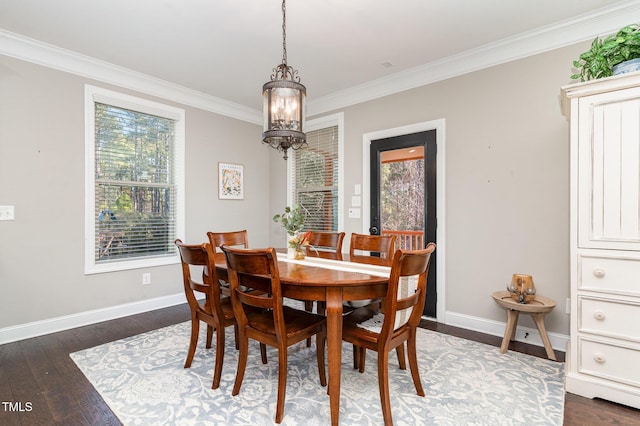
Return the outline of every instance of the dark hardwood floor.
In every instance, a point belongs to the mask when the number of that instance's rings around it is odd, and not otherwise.
[[[120,425],[119,421],[71,360],[70,353],[126,337],[188,320],[189,314],[187,304],[176,306],[97,324],[7,344],[0,346],[0,425],[6,426],[21,425]],[[640,425],[640,411],[605,401],[582,398],[571,394],[566,394],[564,425]],[[423,320],[424,328],[500,347],[501,338]],[[509,349],[545,358],[544,348],[515,342]],[[559,361],[564,361],[564,353],[556,352]]]

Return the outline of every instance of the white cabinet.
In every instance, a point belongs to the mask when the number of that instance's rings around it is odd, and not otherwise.
[[[567,352],[566,391],[590,398],[596,397],[640,408],[640,72],[593,81],[566,86],[562,88],[565,113],[570,115],[570,157],[571,199],[570,203],[571,291],[572,312],[571,316],[570,345]]]

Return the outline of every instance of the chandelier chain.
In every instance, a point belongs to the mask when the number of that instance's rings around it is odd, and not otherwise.
[[[282,26],[283,38],[283,64],[287,66],[287,60],[286,39],[286,0],[283,0],[282,5],[283,22]]]

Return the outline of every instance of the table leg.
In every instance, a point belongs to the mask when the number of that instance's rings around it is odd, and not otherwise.
[[[546,329],[544,323],[544,314],[540,313],[530,313],[538,329],[539,333],[544,345],[548,358],[552,360],[556,361],[555,354],[547,334]]]
[[[341,374],[342,334],[342,315],[343,311],[342,290],[339,288],[331,288],[327,288],[326,299],[327,335],[328,359],[329,368],[328,379],[328,391],[330,399],[331,424],[335,426],[339,425],[339,414],[340,396]]]
[[[500,350],[501,353],[506,353],[508,349],[509,342],[514,339],[516,330],[519,313],[518,311],[507,309],[507,323],[503,339]]]

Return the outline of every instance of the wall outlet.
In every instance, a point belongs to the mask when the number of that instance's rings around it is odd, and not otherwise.
[[[566,299],[565,313],[567,314],[571,314],[571,299],[569,298]]]
[[[142,284],[145,285],[149,285],[151,282],[151,274],[149,273],[143,273],[142,276]]]
[[[0,206],[0,220],[13,220],[15,219],[15,215],[14,206]]]

